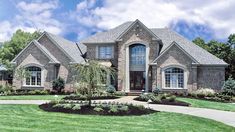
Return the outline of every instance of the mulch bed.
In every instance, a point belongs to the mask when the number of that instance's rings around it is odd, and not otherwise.
[[[169,105],[184,106],[189,106],[192,104],[184,102],[183,101],[179,101],[175,100],[176,101],[170,101],[166,99],[162,99],[161,102],[152,102],[149,104],[154,104]],[[138,97],[133,100],[135,100],[145,102],[146,102],[148,101],[140,100]]]
[[[108,113],[109,109],[104,109],[104,111],[102,111],[98,112],[93,110],[94,108],[94,106],[88,107],[90,106],[84,105],[86,106],[81,106],[81,109],[79,110],[66,109],[61,107],[61,108],[56,107],[58,108],[53,107],[53,104],[49,103],[44,104],[40,105],[39,104],[39,108],[45,111],[50,112],[59,112],[73,114],[91,115],[95,115],[116,116],[129,116],[136,115],[134,116],[140,115],[151,114],[159,111],[150,110],[145,108],[140,110],[135,106],[128,106],[129,108],[129,110],[125,112],[126,111],[120,111],[116,113],[109,112]]]
[[[112,99],[117,99],[121,97],[118,96],[96,96],[91,98],[93,99],[91,100],[99,100]],[[88,100],[86,98],[82,98],[78,96],[67,96],[62,99],[69,100]]]

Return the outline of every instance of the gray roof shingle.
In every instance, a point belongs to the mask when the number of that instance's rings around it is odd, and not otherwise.
[[[59,61],[46,49],[42,44],[41,45],[38,41],[34,40],[33,41],[40,49],[44,51],[45,55],[46,53],[47,55],[51,60],[51,61],[55,63],[59,63]]]
[[[189,40],[180,35],[174,31],[171,30],[167,28],[153,28],[151,29],[150,29],[154,34],[162,40],[163,46],[161,52],[161,53],[174,41],[178,44],[188,53],[196,60],[200,63],[198,64],[207,65],[227,65],[227,63],[208,52],[195,44]],[[96,34],[81,41],[81,43],[115,43],[116,39],[134,22],[127,22],[120,25],[115,28],[109,30],[105,32],[101,32]]]
[[[48,36],[56,42],[54,43],[57,43],[62,49],[62,51],[63,49],[66,55],[67,53],[68,57],[70,57],[73,61],[75,63],[83,63],[84,61],[83,57],[82,57],[80,52],[76,44],[76,43],[73,42],[65,39],[62,37],[46,32],[44,32],[48,35],[50,35]],[[78,44],[84,54],[86,51],[86,46],[83,44],[80,43]]]
[[[114,43],[117,38],[133,23],[130,21],[128,22],[126,22],[114,28],[104,32],[100,32],[89,37],[81,41],[81,43],[95,43],[93,42],[98,43]]]

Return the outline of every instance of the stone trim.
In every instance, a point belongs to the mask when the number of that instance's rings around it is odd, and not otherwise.
[[[148,79],[149,81],[148,77],[149,71],[148,73],[149,67],[149,53],[150,49],[149,47],[149,43],[142,41],[134,41],[125,45],[125,54],[126,58],[125,69],[126,67],[125,72],[126,70],[125,75],[125,81],[126,79],[125,86],[126,84],[125,88],[125,92],[130,92],[130,76],[129,61],[129,47],[134,44],[142,44],[146,46],[146,60],[145,64],[146,62],[145,75],[146,80],[145,83],[145,90],[147,93],[149,88],[147,87],[149,86],[148,82],[149,84]]]

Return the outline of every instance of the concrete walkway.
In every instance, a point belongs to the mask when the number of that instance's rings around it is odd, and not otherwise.
[[[231,126],[235,127],[235,112],[232,112],[217,110],[202,108],[187,107],[179,106],[161,105],[153,104],[149,104],[145,102],[143,102],[132,100],[136,97],[134,96],[126,96],[121,98],[112,100],[95,100],[98,101],[107,101],[105,102],[112,101],[124,103],[131,103],[139,105],[143,105],[146,107],[148,107],[155,110],[160,111],[170,112],[179,113],[196,116],[210,119],[218,121]],[[0,104],[41,104],[46,102],[50,102],[47,100],[0,100]]]

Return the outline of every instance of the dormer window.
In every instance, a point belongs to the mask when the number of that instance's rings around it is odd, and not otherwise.
[[[101,59],[109,59],[113,58],[113,46],[99,46],[98,53],[98,58]]]

